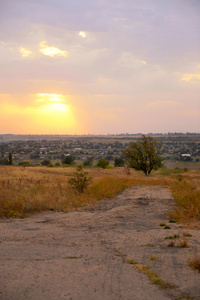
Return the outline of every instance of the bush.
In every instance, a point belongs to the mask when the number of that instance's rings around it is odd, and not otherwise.
[[[109,161],[108,161],[105,159],[101,158],[98,162],[97,166],[102,167],[100,168],[106,169],[109,165]]]
[[[86,158],[88,159],[84,161],[83,166],[93,166],[93,159],[91,156],[90,158]]]
[[[41,163],[41,165],[47,166],[52,163],[50,161],[50,160],[45,159],[45,161],[44,159]]]
[[[72,165],[75,159],[72,155],[68,155],[63,159],[62,163],[65,164]]]
[[[68,180],[68,182],[72,187],[72,188],[76,190],[80,193],[83,193],[86,188],[87,190],[87,186],[88,187],[92,180],[92,178],[90,177],[88,177],[88,173],[86,172],[73,172],[74,176]]]
[[[123,167],[125,163],[124,159],[121,157],[117,158],[115,158],[114,165],[116,167]]]
[[[2,158],[1,160],[0,158],[0,165],[9,165],[9,163],[7,159],[6,158]]]
[[[51,168],[52,167],[54,167],[52,163],[51,163],[46,166]]]
[[[26,167],[24,166],[30,166],[30,163],[27,161],[23,161],[25,162],[21,162],[17,165],[22,166]]]

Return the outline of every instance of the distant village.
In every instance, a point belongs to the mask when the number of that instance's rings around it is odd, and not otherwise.
[[[42,135],[0,135],[0,164],[7,159],[10,152],[12,152],[13,164],[17,165],[23,162],[27,162],[31,164],[41,164],[43,160],[48,160],[54,163],[61,163],[66,156],[73,156],[75,160],[80,163],[90,158],[94,160],[98,160],[104,158],[112,163],[115,159],[121,157],[124,149],[128,146],[131,141],[136,141],[142,134],[137,134],[133,135],[129,134],[123,134],[119,135],[111,135],[101,136],[85,135],[79,136]],[[166,161],[183,161],[200,162],[200,134],[192,133],[188,133],[184,134],[180,133],[169,133],[167,134],[149,134],[154,138],[162,142],[166,150],[164,156]]]

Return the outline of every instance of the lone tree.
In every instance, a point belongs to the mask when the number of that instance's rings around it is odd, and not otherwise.
[[[154,170],[155,170],[162,166],[162,163],[163,159],[161,156],[165,151],[161,142],[157,141],[151,137],[143,135],[139,138],[138,142],[132,142],[130,143],[128,148],[125,149],[123,154],[129,166],[137,170],[141,170],[148,176],[154,168]]]
[[[117,156],[114,161],[114,167],[123,167],[125,163],[124,159],[121,157],[117,158]]]
[[[107,159],[102,158],[100,159],[99,160],[97,164],[97,166],[102,168],[105,169],[109,166],[109,161],[105,160]]]
[[[10,150],[8,158],[9,165],[12,165],[13,164],[12,159],[12,152]]]
[[[71,165],[73,164],[75,159],[74,156],[70,155],[69,155],[65,156],[66,157],[62,160],[62,164],[66,164]]]

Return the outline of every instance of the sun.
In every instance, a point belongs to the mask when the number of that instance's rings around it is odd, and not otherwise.
[[[67,104],[68,100],[66,96],[59,94],[55,94],[39,93],[36,95],[37,111],[37,124],[43,128],[48,128],[48,132],[50,130],[58,131],[59,132],[64,131],[71,130],[77,126],[77,123],[74,116],[73,110],[70,104]]]

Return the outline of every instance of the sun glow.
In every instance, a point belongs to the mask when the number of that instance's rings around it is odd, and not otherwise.
[[[45,105],[40,108],[40,112],[47,114],[59,114],[59,116],[63,115],[69,112],[68,106],[66,104],[56,103],[52,103]]]
[[[59,94],[37,93],[39,94],[36,94],[37,112],[38,117],[37,121],[38,125],[39,125],[52,131],[53,130],[65,132],[70,131],[77,126],[77,123],[74,116],[72,108],[67,102],[68,102],[68,100],[66,96]]]
[[[60,116],[65,114],[69,112],[69,108],[67,104],[65,102],[66,100],[64,96],[59,94],[51,94],[43,93],[39,93],[36,95],[37,99],[36,101],[40,104],[39,111],[43,113],[49,114],[59,114]]]
[[[83,130],[83,126],[80,126],[77,116],[77,112],[75,107],[70,103],[72,101],[71,96],[56,94],[39,93],[37,94],[28,94],[23,98],[19,95],[15,97],[15,101],[12,101],[12,97],[9,95],[0,95],[0,110],[1,114],[0,123],[0,127],[4,129],[4,124],[9,123],[6,130],[9,130],[16,134],[20,132],[22,134],[73,134],[79,132]],[[16,100],[21,100],[21,104],[16,104]],[[27,103],[27,99],[29,99],[28,106]]]
[[[48,102],[46,101],[55,102],[64,102],[63,95],[57,94],[52,94],[38,93],[37,96],[37,102]]]

